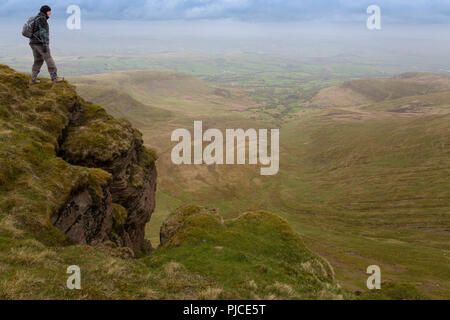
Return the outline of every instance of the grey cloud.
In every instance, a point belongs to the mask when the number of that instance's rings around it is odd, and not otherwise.
[[[372,4],[378,4],[382,9],[382,14],[388,19],[393,21],[415,23],[450,22],[450,0],[444,0],[289,0],[134,0],[48,0],[45,4],[52,6],[55,16],[66,16],[66,8],[72,4],[79,5],[86,17],[94,19],[132,19],[155,20],[190,19],[232,19],[246,21],[299,21],[310,20],[353,21],[365,19],[365,9]],[[0,16],[29,16],[38,10],[41,4],[34,0],[0,0]]]

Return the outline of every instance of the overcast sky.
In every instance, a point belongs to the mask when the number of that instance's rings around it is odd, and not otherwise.
[[[56,17],[66,17],[66,8],[72,4],[80,5],[85,18],[96,19],[131,19],[154,20],[189,19],[231,19],[235,20],[268,22],[273,21],[293,21],[320,20],[344,22],[362,21],[367,17],[366,10],[369,5],[376,4],[381,7],[383,17],[388,21],[401,23],[414,24],[450,23],[450,0],[48,0],[44,3],[34,0],[0,0],[0,16],[19,17],[27,17],[38,11],[41,5],[46,4],[51,6]]]

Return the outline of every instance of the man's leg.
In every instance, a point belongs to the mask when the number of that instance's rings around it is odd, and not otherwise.
[[[58,78],[57,75],[57,68],[54,60],[51,55],[50,49],[48,46],[46,52],[43,52],[43,58],[45,61],[47,65],[48,71],[50,75],[52,80],[56,80]]]
[[[42,66],[44,62],[44,59],[42,55],[42,46],[36,45],[30,45],[30,46],[32,50],[34,59],[34,63],[32,69],[32,81],[35,81],[37,77],[40,72]]]

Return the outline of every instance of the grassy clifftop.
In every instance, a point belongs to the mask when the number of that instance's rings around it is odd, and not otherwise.
[[[44,82],[38,86],[28,87],[28,76],[17,73],[5,66],[0,66],[0,176],[1,195],[0,200],[1,217],[47,244],[60,245],[67,240],[50,223],[51,215],[61,207],[72,190],[88,184],[92,193],[102,193],[102,187],[106,185],[110,177],[108,173],[99,170],[72,166],[62,159],[55,156],[59,148],[59,140],[64,129],[76,114],[81,112],[81,101],[70,86],[66,84],[59,84],[54,86],[49,82]]]
[[[154,207],[153,195],[156,178],[154,168],[155,154],[142,146],[141,135],[124,120],[115,120],[99,107],[86,102],[77,96],[72,86],[66,83],[54,84],[47,80],[38,85],[28,86],[29,76],[18,73],[6,66],[0,67],[0,299],[146,299],[307,298],[341,298],[346,295],[335,283],[331,267],[321,258],[309,251],[288,224],[277,216],[266,212],[247,213],[234,220],[224,221],[217,212],[194,206],[180,208],[172,214],[162,228],[164,244],[149,254],[134,255],[144,248],[142,230],[136,227],[147,222]],[[80,266],[82,275],[81,290],[70,291],[66,288],[67,268],[72,265]]]

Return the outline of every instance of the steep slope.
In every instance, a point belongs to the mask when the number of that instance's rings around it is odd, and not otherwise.
[[[53,85],[47,82],[29,88],[27,77],[1,65],[0,73],[1,119],[2,146],[0,150],[2,195],[0,202],[3,214],[13,214],[20,224],[31,231],[47,229],[50,238],[57,234],[52,225],[56,226],[71,240],[77,243],[94,245],[110,240],[115,241],[118,245],[132,248],[135,252],[148,251],[151,245],[144,238],[145,225],[149,220],[154,207],[154,196],[156,184],[155,154],[142,146],[142,137],[126,120],[114,120],[102,109],[79,98],[72,87],[66,84]]]

